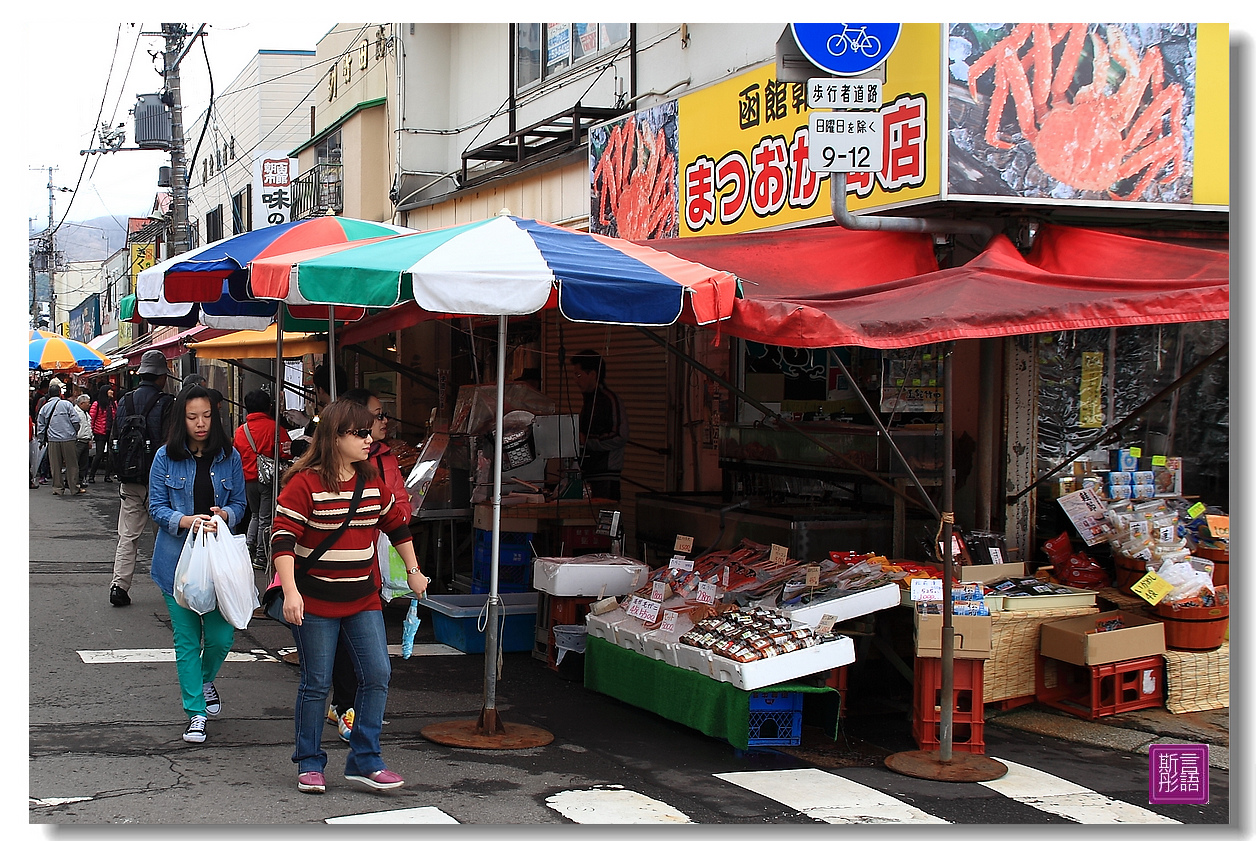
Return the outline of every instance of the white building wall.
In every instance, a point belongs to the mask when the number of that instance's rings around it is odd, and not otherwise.
[[[199,221],[203,243],[205,234],[205,215],[221,204],[223,211],[223,234],[229,237],[232,232],[232,197],[244,190],[251,181],[253,164],[257,153],[272,150],[290,151],[310,137],[309,110],[321,89],[322,73],[316,64],[314,50],[264,50],[257,53],[224,91],[217,95],[207,131],[192,166],[189,196],[189,218]],[[189,156],[200,139],[206,116],[202,113],[185,133]],[[204,162],[212,159],[211,173],[206,180]],[[232,137],[235,141],[235,158],[229,156]],[[218,169],[218,154],[224,152],[224,165]]]

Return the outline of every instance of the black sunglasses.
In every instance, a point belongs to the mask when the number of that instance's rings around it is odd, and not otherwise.
[[[362,428],[360,429],[351,430],[344,434],[356,436],[361,439],[365,439],[372,436],[372,432],[371,428]]]
[[[392,419],[392,416],[386,412],[381,410],[380,412],[376,413],[375,417],[379,420],[388,420]]]

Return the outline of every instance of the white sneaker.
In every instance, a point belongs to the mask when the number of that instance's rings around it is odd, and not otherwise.
[[[220,698],[212,681],[207,683],[203,684],[203,693],[206,703],[206,710],[209,716],[216,716],[220,714],[222,708]]]
[[[198,715],[192,716],[189,724],[182,738],[185,742],[194,743],[203,743],[207,737],[205,731],[207,720],[206,716]]]

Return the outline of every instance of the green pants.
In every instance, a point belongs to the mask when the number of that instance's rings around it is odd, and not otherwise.
[[[188,716],[206,715],[206,704],[203,692],[203,684],[214,680],[234,641],[235,629],[216,608],[203,616],[178,604],[171,595],[163,593],[171,620],[177,669],[183,706]]]

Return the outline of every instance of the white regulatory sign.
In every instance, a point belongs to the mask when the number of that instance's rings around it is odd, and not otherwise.
[[[808,165],[813,172],[880,172],[883,161],[883,120],[881,114],[873,112],[814,111],[809,114],[809,138]]]
[[[812,109],[879,110],[881,106],[882,83],[879,79],[821,77],[808,79],[806,88],[808,107]]]

